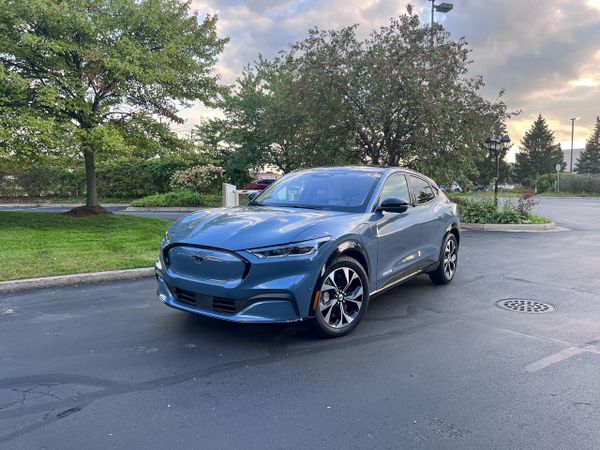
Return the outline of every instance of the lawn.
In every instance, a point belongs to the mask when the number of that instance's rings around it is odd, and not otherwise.
[[[54,213],[0,212],[0,281],[27,278],[90,272],[147,267],[152,266],[158,254],[160,241],[171,222],[159,219],[112,215],[76,218]]]

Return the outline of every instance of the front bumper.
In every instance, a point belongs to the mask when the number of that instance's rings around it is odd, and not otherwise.
[[[180,310],[229,321],[251,323],[282,323],[297,322],[310,317],[310,307],[315,283],[325,262],[324,257],[325,251],[320,250],[316,254],[304,257],[260,259],[246,252],[237,252],[249,265],[247,272],[242,280],[225,282],[208,277],[196,276],[189,270],[179,273],[165,263],[162,254],[157,262],[155,270],[158,282],[158,295],[160,300],[167,305]],[[198,266],[198,273],[203,268]]]

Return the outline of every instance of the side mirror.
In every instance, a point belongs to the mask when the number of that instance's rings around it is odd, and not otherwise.
[[[388,198],[382,201],[377,211],[387,212],[400,213],[404,213],[409,208],[409,204],[406,200],[392,197],[393,198]]]
[[[261,192],[253,192],[248,195],[248,198],[250,202],[254,200],[260,193]]]

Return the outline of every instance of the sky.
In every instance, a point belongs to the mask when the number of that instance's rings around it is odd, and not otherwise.
[[[516,145],[513,150],[518,150],[518,143],[538,114],[544,115],[564,149],[569,149],[571,144],[571,117],[581,117],[575,123],[575,148],[583,147],[600,112],[600,0],[444,0],[454,4],[454,9],[447,14],[436,13],[436,19],[456,38],[465,37],[473,51],[471,73],[483,75],[486,85],[482,92],[483,97],[495,99],[501,89],[506,89],[504,99],[512,111],[523,111],[509,122],[509,135]],[[358,23],[360,32],[365,36],[370,30],[387,24],[390,18],[404,13],[408,0],[192,0],[192,8],[202,16],[208,13],[219,15],[218,30],[220,36],[231,38],[215,69],[224,84],[233,84],[242,67],[255,60],[259,54],[270,57],[293,42],[303,39],[311,27],[335,29]],[[199,104],[183,112],[187,122],[177,131],[185,131],[205,117],[217,114]],[[429,21],[431,3],[427,0],[412,0],[412,4],[425,22]]]

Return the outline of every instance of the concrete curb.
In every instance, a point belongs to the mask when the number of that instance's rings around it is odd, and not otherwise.
[[[130,206],[125,209],[126,212],[192,212],[207,208],[209,207],[134,207]]]
[[[75,208],[73,207],[83,206],[83,203],[4,203],[0,202],[0,207],[13,207],[34,208],[38,207],[42,208],[46,207]],[[101,203],[101,206],[106,207],[128,207],[130,204],[122,203]]]
[[[558,231],[562,231],[566,229],[556,227],[554,221],[546,224],[490,224],[468,223],[462,223],[461,221],[460,228],[467,230],[487,231],[502,232],[535,232]]]
[[[0,294],[18,292],[26,290],[58,287],[107,281],[124,280],[148,277],[154,276],[154,267],[144,268],[88,273],[47,277],[6,281],[0,282]]]

